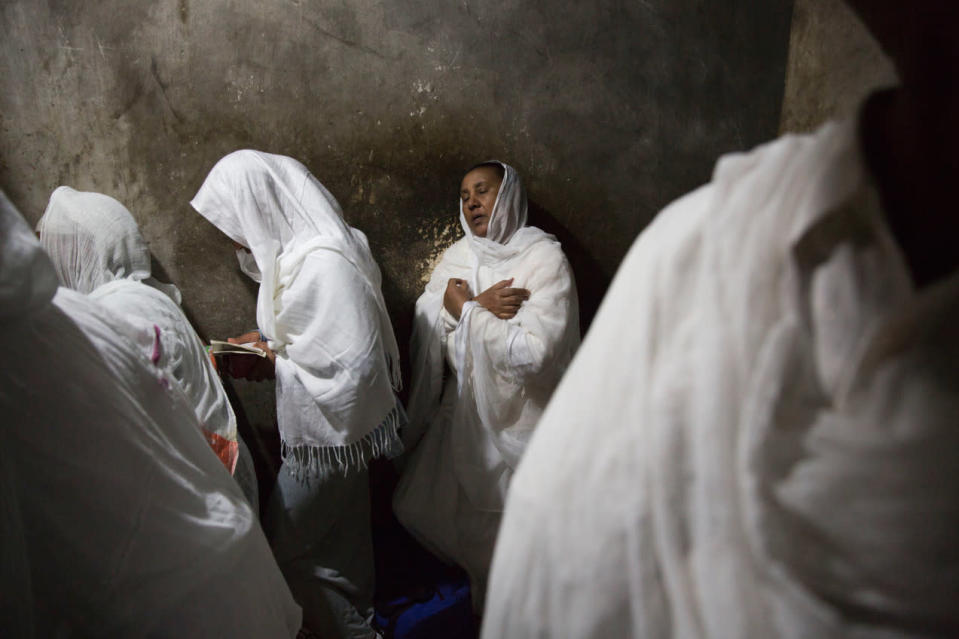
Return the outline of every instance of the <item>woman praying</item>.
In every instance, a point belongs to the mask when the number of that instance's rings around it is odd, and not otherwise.
[[[370,625],[372,611],[373,566],[367,461],[381,454],[392,455],[402,450],[397,431],[404,416],[394,394],[400,383],[398,350],[380,288],[382,279],[363,233],[345,224],[339,203],[302,163],[287,157],[246,150],[229,154],[216,163],[191,205],[239,246],[237,253],[243,271],[260,284],[257,305],[258,340],[275,362],[277,416],[283,462],[264,522],[278,562],[298,602],[304,607],[304,624],[322,637],[375,637]]]
[[[465,236],[445,251],[416,307],[413,340],[413,386],[409,404],[410,422],[403,439],[411,451],[394,498],[394,509],[402,524],[435,554],[466,569],[470,577],[474,608],[481,611],[492,552],[509,482],[539,418],[579,342],[577,295],[572,272],[558,241],[541,230],[527,225],[527,200],[521,180],[513,168],[501,162],[487,162],[470,169],[462,179],[459,217]]]

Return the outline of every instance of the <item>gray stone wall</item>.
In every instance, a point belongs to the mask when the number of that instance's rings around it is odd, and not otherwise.
[[[774,136],[779,127],[792,3],[788,0],[658,0],[575,2],[552,0],[348,0],[3,0],[0,12],[0,185],[33,223],[41,216],[50,192],[60,184],[106,193],[124,202],[137,218],[154,254],[158,274],[181,286],[187,311],[205,337],[227,337],[254,326],[255,289],[239,272],[229,242],[187,204],[216,160],[233,149],[254,148],[300,158],[340,200],[349,222],[365,231],[384,274],[385,296],[405,352],[413,305],[436,257],[461,233],[455,217],[460,174],[474,162],[495,157],[513,164],[525,178],[533,205],[532,221],[559,236],[572,260],[587,323],[633,238],[665,204],[707,180],[717,155],[749,148]],[[237,387],[258,422],[269,422],[269,386],[246,387]]]

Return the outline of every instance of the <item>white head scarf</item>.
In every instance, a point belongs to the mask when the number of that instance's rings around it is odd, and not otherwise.
[[[459,202],[459,217],[461,225],[469,242],[474,261],[474,267],[470,285],[474,295],[480,293],[477,275],[480,265],[495,269],[496,265],[521,253],[533,243],[543,239],[544,233],[533,227],[527,227],[528,205],[526,193],[521,178],[514,168],[502,162],[494,160],[482,163],[479,167],[495,163],[503,168],[504,174],[488,223],[486,237],[480,237],[475,235],[467,221],[463,208],[462,197]]]
[[[474,248],[482,247],[490,251],[502,251],[509,243],[514,234],[527,223],[528,206],[525,189],[517,172],[511,166],[496,160],[482,163],[475,168],[479,168],[493,164],[503,167],[504,173],[488,224],[486,236],[482,238],[474,235],[466,219],[463,209],[463,199],[459,203],[461,225]]]
[[[393,392],[400,384],[398,349],[381,291],[381,274],[370,253],[365,235],[345,223],[339,203],[305,166],[292,158],[244,149],[225,156],[213,168],[191,204],[202,215],[232,239],[250,249],[260,274],[256,322],[277,355],[277,411],[284,460],[298,472],[321,472],[328,467],[347,468],[398,445],[396,433],[398,415]]]
[[[120,202],[109,196],[92,192],[80,192],[66,186],[60,186],[52,194],[46,210],[37,227],[40,234],[41,244],[50,256],[62,285],[87,295],[101,285],[119,279],[130,279],[148,284],[164,292],[179,304],[181,297],[179,290],[171,284],[163,284],[151,277],[151,262],[149,250],[132,215]]]
[[[158,367],[170,373],[190,400],[199,418],[203,435],[229,471],[234,471],[238,452],[238,436],[235,416],[215,371],[198,336],[178,305],[180,298],[179,290],[171,284],[163,284],[150,277],[150,254],[136,222],[128,210],[114,198],[94,192],[80,192],[62,185],[53,192],[46,212],[38,224],[42,244],[46,249],[64,286],[88,295],[120,316],[133,331],[129,336],[144,349]]]

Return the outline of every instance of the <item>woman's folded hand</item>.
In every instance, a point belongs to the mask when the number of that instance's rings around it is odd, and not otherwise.
[[[512,278],[497,283],[472,299],[501,319],[510,319],[516,315],[524,301],[529,299],[530,291],[522,288],[511,288]]]

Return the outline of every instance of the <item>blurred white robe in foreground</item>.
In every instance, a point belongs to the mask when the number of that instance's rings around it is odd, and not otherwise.
[[[6,637],[60,636],[163,637],[296,637],[301,617],[252,511],[234,481],[201,436],[192,407],[166,373],[154,367],[125,332],[115,330],[124,321],[77,292],[57,287],[55,270],[21,217],[0,193],[0,342],[7,364],[0,371],[0,516],[4,564],[0,570],[0,625]]]
[[[444,559],[461,565],[470,575],[474,608],[481,609],[490,562],[509,482],[539,418],[579,342],[577,293],[572,273],[558,241],[538,228],[526,226],[527,200],[518,174],[504,163],[504,176],[484,239],[473,235],[460,209],[460,220],[466,236],[447,249],[433,273],[424,293],[417,301],[413,340],[413,386],[410,399],[410,424],[403,443],[417,446],[410,458],[393,499],[397,517],[425,546]],[[512,286],[530,290],[530,296],[513,319],[503,321],[475,302],[466,302],[458,323],[444,308],[443,299],[449,278],[467,279],[474,296],[503,279],[514,278]],[[444,381],[444,357],[453,373]]]
[[[545,413],[513,482],[493,563],[483,638],[569,637],[897,637],[959,634],[959,369],[959,274],[920,291],[914,288],[900,250],[888,230],[860,153],[854,123],[826,126],[813,136],[787,136],[747,154],[730,155],[719,161],[711,183],[669,206],[637,240],[624,262],[579,353]]]

